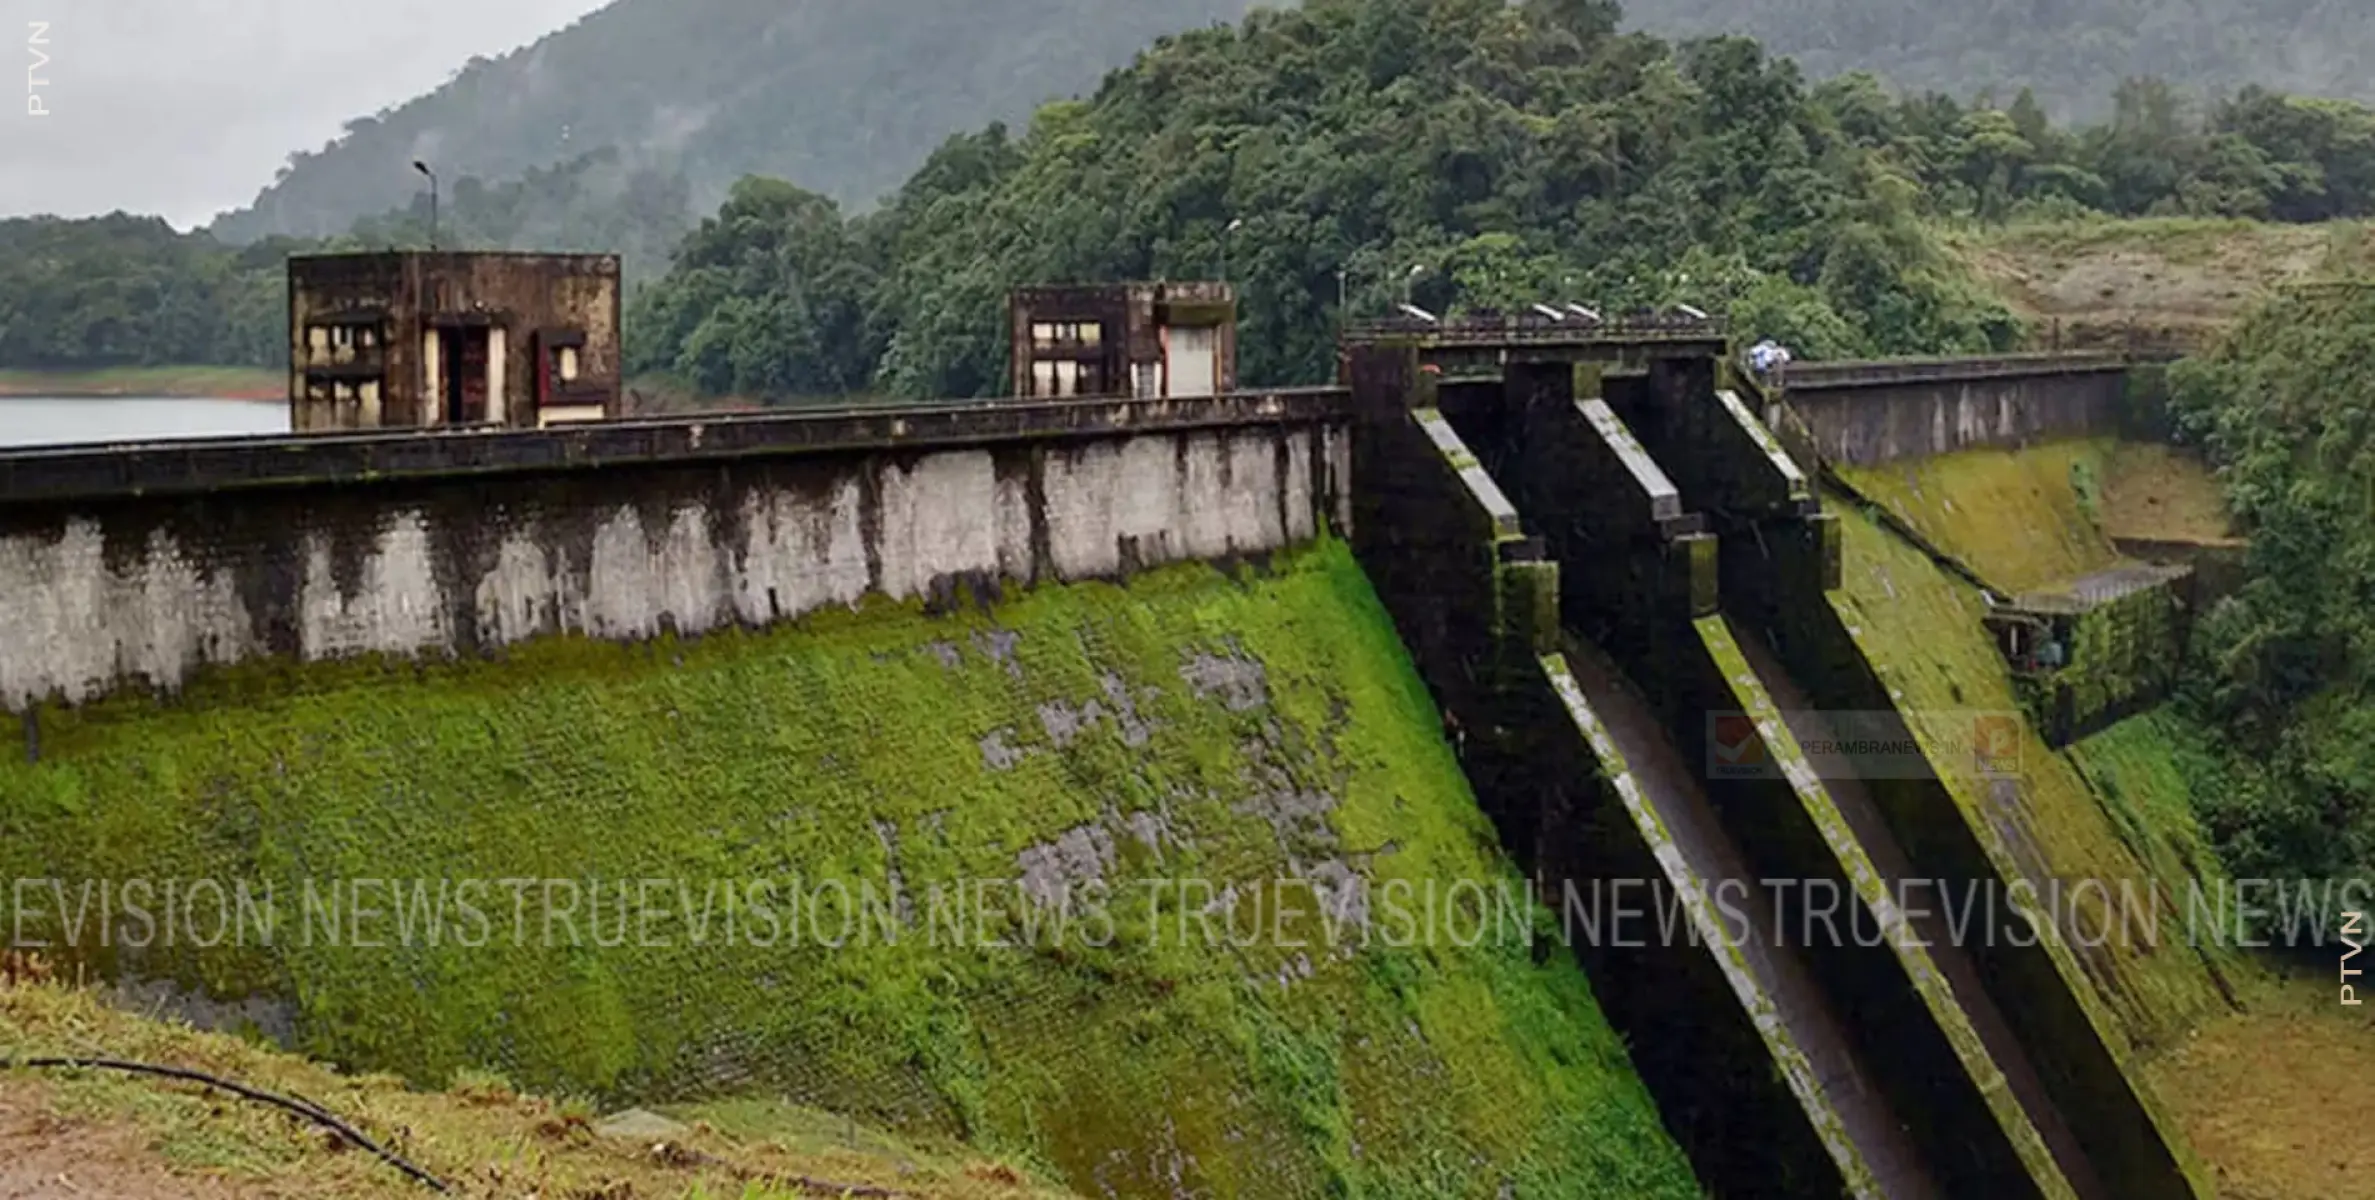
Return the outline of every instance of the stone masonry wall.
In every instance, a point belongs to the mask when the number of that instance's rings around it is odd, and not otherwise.
[[[1161,563],[1264,552],[1313,538],[1323,521],[1338,520],[1350,445],[1340,427],[1313,423],[1211,428],[933,450],[832,451],[690,463],[608,464],[600,470],[309,484],[188,496],[0,502],[0,706],[16,712],[38,702],[88,702],[130,683],[172,690],[199,668],[274,654],[310,661],[374,653],[403,656],[473,654],[547,634],[574,633],[615,640],[766,624],[870,595],[941,602],[1001,583],[1112,577]]]

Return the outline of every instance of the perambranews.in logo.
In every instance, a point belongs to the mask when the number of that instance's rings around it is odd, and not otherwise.
[[[1710,779],[1765,778],[1773,772],[1768,751],[1752,717],[1743,712],[1710,712],[1708,716],[1708,770]]]
[[[2018,776],[2020,772],[2022,739],[2020,719],[2016,715],[1999,713],[1983,713],[1974,715],[1972,723],[1972,754],[1974,770],[1979,776],[2001,778]]]

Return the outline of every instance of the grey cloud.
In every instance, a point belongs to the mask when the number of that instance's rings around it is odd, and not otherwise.
[[[497,56],[571,22],[604,0],[171,0],[0,0],[0,42],[8,49],[7,96],[0,96],[0,216],[39,212],[85,215],[116,210],[161,214],[184,228],[248,203],[294,150],[317,150],[349,121],[435,88],[474,55]],[[36,92],[49,115],[32,118],[14,80],[35,60],[27,42],[32,22],[47,22],[48,63]]]

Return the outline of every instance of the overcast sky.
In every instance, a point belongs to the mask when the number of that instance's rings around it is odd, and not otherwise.
[[[563,26],[607,0],[0,0],[0,30],[7,38],[11,98],[0,109],[0,217],[47,211],[76,217],[121,210],[160,214],[183,229],[250,202],[295,149],[318,149],[348,121],[432,89],[474,55],[496,56]],[[31,22],[47,22],[49,65],[32,72]],[[29,116],[28,102],[37,97],[48,116]]]

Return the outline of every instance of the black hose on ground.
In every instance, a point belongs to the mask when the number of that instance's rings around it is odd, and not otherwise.
[[[236,1082],[194,1070],[106,1058],[43,1057],[10,1062],[0,1058],[0,1066],[53,1069],[101,1069],[181,1080],[219,1089],[248,1100],[277,1107],[304,1117],[330,1130],[435,1191],[449,1193],[447,1185],[427,1171],[376,1143],[344,1120],[313,1102],[269,1093]]]

